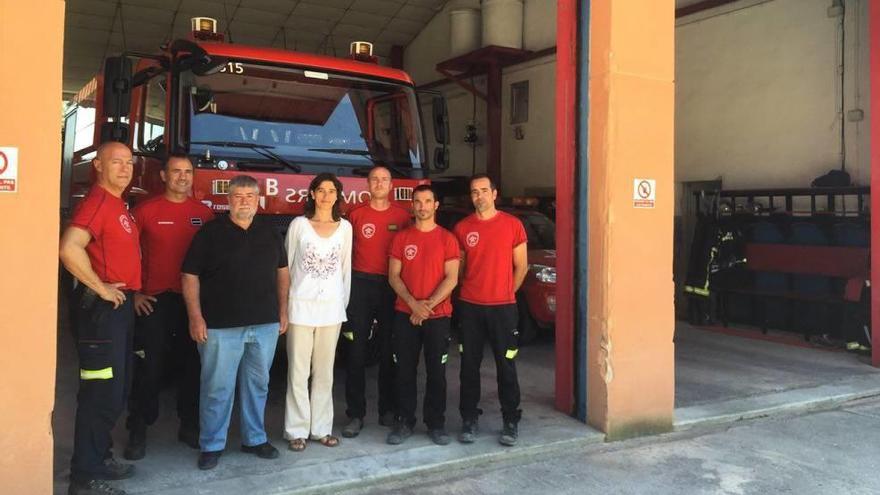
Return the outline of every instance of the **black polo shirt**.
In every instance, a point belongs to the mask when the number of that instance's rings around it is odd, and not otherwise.
[[[273,225],[257,216],[246,231],[231,221],[228,215],[223,215],[203,226],[194,236],[183,263],[182,272],[198,276],[200,281],[200,299],[203,316],[209,328],[213,329],[265,324],[279,321],[277,282],[277,269],[287,266],[287,256],[281,239]]]

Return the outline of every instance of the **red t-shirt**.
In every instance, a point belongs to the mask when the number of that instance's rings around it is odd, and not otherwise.
[[[432,231],[423,232],[414,227],[408,228],[394,237],[389,256],[401,261],[401,278],[411,295],[419,300],[428,299],[445,277],[444,267],[445,262],[460,257],[460,246],[451,232],[437,225]],[[448,297],[434,307],[431,318],[448,317],[452,315],[452,306]],[[411,308],[398,296],[395,303],[395,309],[411,315]]]
[[[138,228],[125,203],[122,199],[114,196],[98,185],[94,185],[84,199],[75,209],[70,224],[85,230],[92,236],[86,249],[92,268],[104,283],[125,283],[124,289],[139,290],[141,286],[141,266]]]
[[[454,228],[454,232],[465,253],[465,274],[460,286],[460,299],[469,303],[485,305],[498,305],[515,303],[513,272],[513,248],[528,241],[522,222],[516,217],[499,210],[496,215],[487,220],[480,220],[475,213],[461,220]]]
[[[388,209],[381,211],[373,209],[369,204],[365,204],[352,210],[348,217],[353,229],[353,241],[352,270],[360,272],[383,275],[387,275],[388,269],[388,258],[389,248],[396,233],[404,230],[410,223],[410,212],[392,202]]]
[[[203,224],[215,217],[207,206],[189,197],[183,203],[177,203],[167,200],[164,195],[151,198],[137,205],[132,212],[141,232],[143,280],[142,293],[153,295],[167,291],[181,292],[180,270],[184,257],[194,235]]]

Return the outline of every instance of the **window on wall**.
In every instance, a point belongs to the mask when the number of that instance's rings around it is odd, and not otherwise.
[[[528,121],[529,86],[529,81],[522,81],[511,84],[510,124],[520,124]]]

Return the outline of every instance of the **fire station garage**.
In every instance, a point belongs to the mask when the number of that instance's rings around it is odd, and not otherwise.
[[[482,366],[482,437],[472,445],[435,446],[421,433],[400,447],[385,444],[386,428],[376,425],[376,367],[368,368],[366,428],[334,450],[317,446],[265,463],[229,447],[218,470],[198,471],[195,451],[178,441],[174,390],[164,389],[144,460],[136,461],[136,475],[117,484],[130,493],[274,493],[359,488],[398,476],[488,463],[509,452],[536,457],[549,448],[651,435],[877,395],[880,353],[874,348],[880,301],[870,290],[880,274],[870,248],[880,230],[870,211],[879,205],[871,193],[880,165],[880,41],[880,0],[312,0],[50,0],[40,4],[0,0],[0,204],[1,320],[6,341],[0,362],[0,410],[12,425],[0,438],[0,476],[4,493],[66,493],[80,373],[67,300],[71,281],[58,264],[59,232],[90,181],[89,162],[101,140],[121,140],[132,146],[137,164],[128,200],[134,204],[156,191],[158,166],[169,151],[185,151],[196,165],[193,196],[222,215],[229,167],[255,175],[262,184],[261,213],[289,224],[300,191],[319,170],[342,176],[349,208],[369,195],[363,170],[376,163],[393,164],[394,201],[408,207],[415,185],[429,181],[442,198],[437,222],[449,228],[472,211],[467,178],[485,172],[498,187],[498,208],[519,218],[527,232],[529,272],[517,298],[520,341],[516,357],[524,412],[517,446],[505,449],[495,440],[501,423],[494,365],[488,350]],[[277,353],[265,418],[269,441],[282,447],[287,357]],[[448,363],[447,427],[454,437],[459,428],[459,355],[451,351]],[[319,131],[286,138],[284,126],[323,123],[377,144],[350,150],[351,135],[325,141]],[[344,369],[337,365],[334,388],[335,435],[345,422]],[[300,101],[283,101],[287,80],[312,84]],[[117,458],[128,441],[123,412],[112,435]],[[238,122],[212,134],[210,122],[225,111]],[[273,97],[268,105],[234,96],[249,93]],[[241,442],[234,413],[227,446]],[[279,166],[247,168],[244,158],[274,162]],[[340,99],[344,85],[364,89]],[[325,165],[309,165],[318,151]],[[286,154],[298,146],[312,155]],[[360,129],[356,115],[370,115]],[[334,111],[340,100],[351,109]]]

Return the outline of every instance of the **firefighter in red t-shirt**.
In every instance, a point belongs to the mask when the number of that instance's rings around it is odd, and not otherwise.
[[[439,204],[430,185],[421,185],[415,188],[412,198],[416,224],[398,234],[392,242],[389,265],[389,282],[397,295],[392,339],[396,363],[397,417],[394,427],[387,437],[387,444],[400,444],[410,436],[416,421],[417,371],[421,349],[424,344],[426,382],[423,415],[430,439],[438,445],[447,445],[450,440],[445,428],[446,392],[446,368],[452,307],[449,297],[457,283],[460,260],[460,248],[453,234],[436,224],[435,215]]]
[[[478,417],[482,411],[478,407],[480,396],[480,368],[485,340],[489,341],[496,365],[498,390],[504,424],[499,440],[502,445],[512,446],[517,442],[519,421],[521,416],[520,397],[515,361],[518,350],[518,315],[515,294],[522,284],[528,271],[526,234],[520,219],[494,208],[498,189],[485,173],[472,176],[470,183],[470,194],[476,213],[461,220],[453,229],[463,249],[462,261],[464,266],[459,295],[458,318],[461,323],[460,411],[463,422],[459,440],[463,443],[472,443],[478,432]]]
[[[215,216],[209,208],[189,196],[192,187],[194,170],[193,165],[186,155],[171,155],[160,174],[165,186],[164,193],[145,200],[134,208],[132,213],[141,232],[142,266],[142,290],[134,294],[134,306],[137,317],[134,336],[135,370],[127,426],[129,430],[129,441],[124,452],[125,459],[136,460],[144,457],[146,444],[146,428],[157,420],[159,409],[159,393],[166,370],[169,366],[177,386],[177,412],[180,422],[178,439],[193,448],[199,449],[199,419],[198,410],[200,362],[195,342],[189,336],[187,313],[182,297],[180,267],[192,239],[200,227]]]
[[[348,421],[342,430],[343,436],[349,438],[357,436],[363,427],[366,411],[365,388],[365,370],[371,339],[376,339],[379,353],[378,396],[379,425],[392,426],[394,422],[395,398],[393,387],[393,363],[391,341],[392,322],[394,315],[394,293],[388,282],[388,250],[395,234],[405,228],[410,222],[410,212],[390,201],[389,197],[392,190],[391,173],[386,167],[377,166],[372,168],[367,177],[369,191],[371,195],[370,202],[351,211],[348,217],[353,229],[353,242],[351,295],[347,310],[348,322],[343,326],[342,335],[346,353],[346,370],[345,391]]]
[[[128,478],[134,474],[134,466],[116,462],[111,452],[111,432],[125,405],[132,355],[132,336],[134,323],[133,292],[141,287],[141,270],[138,228],[121,198],[133,175],[133,155],[126,145],[109,141],[98,148],[93,164],[96,174],[96,182],[74,212],[60,242],[60,259],[63,265],[79,282],[71,300],[72,322],[75,331],[80,369],[69,494],[121,493],[103,481]]]

